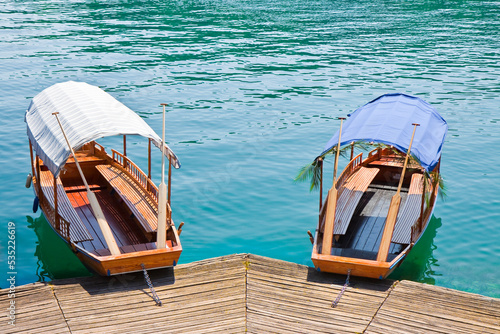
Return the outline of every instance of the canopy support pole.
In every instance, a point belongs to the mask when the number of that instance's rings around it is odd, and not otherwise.
[[[36,176],[35,177],[37,182],[38,190],[38,196],[40,201],[45,198],[44,197],[42,192],[41,183],[41,178],[40,174],[41,172],[39,156],[37,154],[35,157],[36,172]]]
[[[30,151],[31,163],[32,174],[33,176],[35,175],[34,158],[33,153],[33,149],[32,144],[30,139],[29,141],[29,147]]]
[[[422,231],[423,227],[423,219],[425,204],[426,190],[426,186],[427,182],[425,177],[425,173],[424,172],[423,183],[423,189],[421,203],[421,210],[419,222],[419,231]],[[432,187],[431,188],[432,190]]]
[[[126,140],[126,135],[123,135],[123,155],[126,156],[127,156],[126,147],[127,149]]]
[[[168,195],[167,202],[170,207],[171,204],[171,183],[172,167],[172,163],[171,159],[172,159],[171,155],[169,153],[169,162],[168,179]]]
[[[59,112],[54,112],[53,114],[56,118],[68,146],[73,156],[75,163],[80,174],[87,191],[87,196],[93,212],[95,216],[100,228],[102,232],[107,245],[112,255],[117,255],[121,254],[121,253],[114,237],[95,195],[90,189],[87,182],[76,156],[70,143],[68,139],[61,123],[58,117]]]
[[[151,140],[152,142],[151,138],[148,138],[148,178],[151,179]]]
[[[320,181],[319,200],[319,211],[321,211],[323,203],[322,199],[323,187],[323,158],[321,157],[319,157],[317,162],[320,166]]]
[[[335,161],[334,169],[333,182],[333,187],[335,184],[338,166],[338,162],[340,151],[341,134],[342,130],[342,126],[343,120],[347,119],[344,117],[339,117],[338,119],[342,120],[341,121],[339,133],[339,137],[336,154]]]

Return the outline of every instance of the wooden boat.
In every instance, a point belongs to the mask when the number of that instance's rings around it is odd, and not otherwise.
[[[418,98],[402,94],[387,94],[376,99],[353,112],[332,138],[321,155],[317,157],[312,166],[320,170],[320,207],[318,224],[314,238],[310,234],[313,247],[311,259],[318,271],[384,279],[401,263],[424,232],[431,217],[439,190],[441,150],[447,130],[446,122],[431,105]],[[333,184],[324,203],[322,199],[323,159],[327,154],[336,154]],[[351,159],[338,178],[336,176],[339,151],[351,148]],[[354,157],[354,147],[360,143],[378,145],[364,157],[362,152]]]
[[[112,275],[173,266],[178,262],[182,249],[178,231],[174,224],[170,205],[171,167],[179,168],[180,164],[174,153],[143,119],[100,88],[83,83],[71,81],[54,85],[46,89],[33,98],[25,117],[30,148],[32,168],[32,180],[37,201],[51,227],[65,241],[88,268],[101,275]],[[126,154],[126,135],[138,135],[149,139],[147,176]],[[166,156],[169,162],[168,177],[168,196],[163,188],[167,188],[163,181],[164,171],[159,189],[151,180],[151,143],[163,150],[162,161]],[[113,149],[109,152],[95,141],[100,138],[115,135],[123,136],[123,154]]]

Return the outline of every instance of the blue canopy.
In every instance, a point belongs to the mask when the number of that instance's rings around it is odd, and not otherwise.
[[[417,97],[399,93],[384,94],[354,111],[344,123],[342,129],[341,146],[358,141],[382,143],[393,146],[402,152],[407,153],[414,127],[412,123],[420,124],[416,130],[411,150],[411,154],[416,157],[427,171],[432,171],[439,161],[442,148],[448,128],[447,123],[431,105]],[[326,153],[338,144],[339,131],[327,142],[322,155]]]

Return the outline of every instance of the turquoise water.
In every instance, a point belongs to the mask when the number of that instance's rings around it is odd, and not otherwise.
[[[312,160],[339,126],[337,119],[381,94],[396,91],[416,95],[433,104],[450,125],[443,152],[442,169],[447,187],[447,200],[438,202],[427,234],[393,278],[405,278],[500,298],[500,168],[500,95],[500,6],[499,2],[465,1],[284,1],[193,0],[189,1],[49,1],[23,2],[4,1],[0,5],[0,167],[0,287],[7,287],[7,236],[9,221],[16,224],[16,283],[20,285],[41,280],[86,274],[80,264],[52,234],[40,212],[32,214],[33,190],[24,188],[26,175],[30,172],[28,145],[23,116],[31,98],[41,90],[57,82],[75,80],[100,86],[142,116],[159,134],[161,130],[161,102],[169,103],[167,118],[167,140],[182,161],[182,168],[173,172],[173,195],[174,221],[184,221],[182,263],[228,254],[248,252],[309,265],[311,247],[306,231],[315,229],[319,193],[309,192],[308,185],[292,182],[300,167]],[[128,154],[143,168],[147,160],[146,142],[138,138],[128,138]],[[157,153],[154,167],[160,179],[159,158]],[[121,142],[112,138],[105,145]]]

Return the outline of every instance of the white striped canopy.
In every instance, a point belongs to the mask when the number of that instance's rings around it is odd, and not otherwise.
[[[139,135],[150,139],[160,149],[162,145],[162,140],[144,120],[130,109],[100,88],[83,82],[68,81],[56,84],[44,90],[33,98],[25,116],[25,121],[27,125],[27,134],[37,154],[56,177],[69,157],[71,153],[64,138],[62,131],[53,113],[57,112],[65,132],[73,149],[77,150],[87,143],[103,137],[119,135]],[[165,143],[165,156],[172,155],[172,165],[176,168],[180,167],[179,161],[171,149]]]

